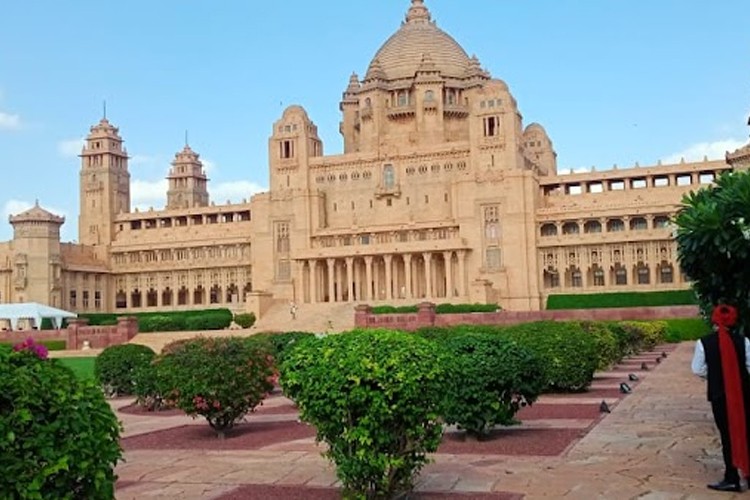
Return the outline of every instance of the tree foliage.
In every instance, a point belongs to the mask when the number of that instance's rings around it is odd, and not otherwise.
[[[692,282],[704,314],[710,317],[710,311],[717,303],[727,303],[739,308],[739,328],[742,333],[748,334],[750,306],[750,212],[750,172],[734,172],[720,176],[712,185],[690,193],[683,198],[682,206],[674,221],[677,226],[676,236],[679,263],[683,271]]]

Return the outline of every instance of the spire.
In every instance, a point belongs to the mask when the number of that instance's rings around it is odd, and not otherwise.
[[[103,100],[103,118],[101,119],[106,120],[107,118],[107,109],[106,100],[107,99]]]
[[[384,71],[378,58],[373,59],[365,77],[365,81],[375,80],[373,79],[385,80],[386,76]]]
[[[424,0],[412,0],[411,3],[412,4],[408,11],[406,15],[406,23],[423,23],[431,21],[431,15],[428,9],[424,4]]]

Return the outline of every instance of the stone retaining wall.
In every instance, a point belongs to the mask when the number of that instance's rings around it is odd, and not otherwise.
[[[417,313],[393,314],[372,314],[372,308],[367,305],[357,306],[355,310],[355,327],[360,328],[385,328],[411,331],[424,327],[435,326],[440,327],[464,324],[493,325],[509,325],[528,322],[547,320],[568,321],[573,320],[611,321],[634,320],[652,320],[678,318],[693,318],[699,315],[698,306],[676,306],[563,310],[525,311],[501,311],[490,313],[435,314],[435,303],[421,303]]]
[[[80,318],[69,320],[67,328],[55,330],[32,330],[0,331],[0,342],[7,342],[14,343],[21,342],[30,337],[36,341],[55,340],[61,340],[66,342],[66,350],[78,350],[84,346],[84,342],[88,342],[91,349],[102,349],[112,345],[116,345],[126,343],[138,333],[138,323],[136,317],[118,317],[118,325],[104,326],[88,326],[88,319]]]

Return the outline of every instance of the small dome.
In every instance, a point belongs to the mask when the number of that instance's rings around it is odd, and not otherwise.
[[[388,80],[407,78],[413,78],[420,67],[426,55],[434,62],[435,70],[439,71],[444,77],[455,78],[464,78],[470,62],[468,55],[460,45],[449,35],[437,27],[431,20],[431,16],[424,4],[423,0],[412,0],[412,5],[407,14],[406,19],[398,31],[389,38],[376,53],[370,66],[377,62]]]
[[[27,222],[42,222],[58,224],[60,225],[64,223],[65,218],[56,215],[40,207],[37,199],[34,207],[16,215],[9,216],[9,221],[11,224]]]

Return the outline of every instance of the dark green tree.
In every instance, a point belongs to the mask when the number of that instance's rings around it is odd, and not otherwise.
[[[726,303],[737,307],[739,312],[739,331],[745,335],[749,334],[750,318],[750,173],[745,171],[728,173],[720,176],[714,184],[688,194],[683,198],[682,207],[675,218],[679,265],[692,282],[704,315],[709,318],[712,307],[719,303]]]

